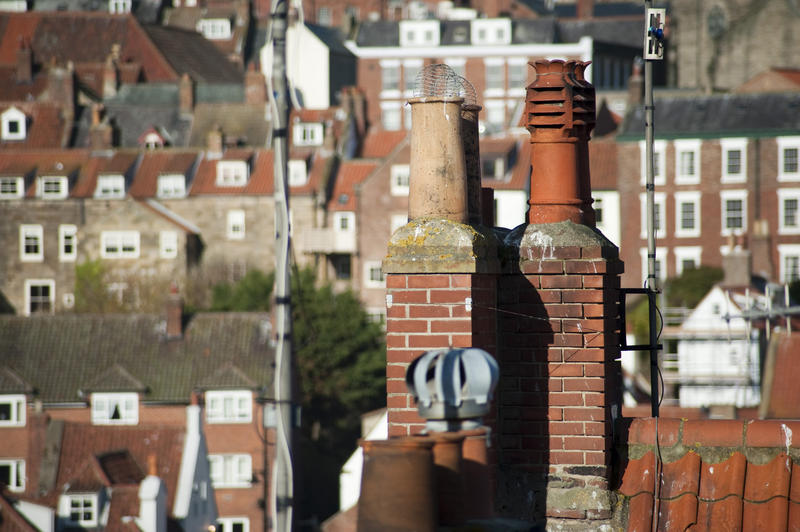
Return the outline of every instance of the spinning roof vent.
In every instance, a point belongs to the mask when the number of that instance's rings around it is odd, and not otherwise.
[[[415,84],[413,94],[415,98],[433,97],[438,98],[464,98],[464,105],[477,105],[477,97],[474,88],[470,82],[457,74],[447,64],[431,64],[419,71],[415,79]]]
[[[481,425],[480,418],[489,412],[491,397],[499,377],[499,368],[494,358],[485,351],[475,348],[435,350],[424,353],[410,364],[406,374],[406,383],[409,390],[415,398],[420,416],[427,419],[426,429],[437,432],[453,430],[472,429]]]

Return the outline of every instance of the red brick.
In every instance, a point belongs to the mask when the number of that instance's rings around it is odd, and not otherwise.
[[[567,378],[563,379],[564,391],[605,391],[605,380],[601,378]]]
[[[408,314],[408,305],[394,305],[391,307],[387,308],[387,318],[406,318]]]
[[[387,378],[405,378],[406,373],[408,365],[406,364],[400,364],[391,363],[387,364],[386,375]]]
[[[606,347],[607,344],[606,340],[607,336],[604,334],[598,333],[594,333],[585,336],[585,347],[598,348]]]
[[[407,336],[404,334],[393,334],[390,332],[386,337],[386,344],[387,348],[400,348],[407,347]]]
[[[533,294],[529,297],[535,301],[533,302],[550,303],[560,303],[562,291],[561,290],[545,289],[539,289]],[[524,297],[519,298],[524,301],[526,301],[530,298]]]
[[[389,319],[387,322],[387,329],[388,333],[407,333],[411,332],[415,333],[428,332],[428,321],[420,319]]]
[[[458,348],[473,347],[473,335],[453,334],[451,343],[452,347]]]
[[[549,348],[547,352],[547,362],[563,362],[563,348]]]
[[[564,438],[564,450],[585,450],[602,451],[606,449],[607,442],[606,438],[593,436],[569,436]]]
[[[602,436],[606,436],[611,434],[610,423],[600,422],[584,422],[584,434],[587,435]]]
[[[479,279],[474,278],[472,274],[454,274],[448,276],[450,280],[450,286],[454,288],[470,288]],[[492,277],[492,283],[494,280]]]
[[[605,452],[584,452],[585,462],[586,465],[607,465],[608,461],[608,454]]]
[[[552,377],[583,377],[583,364],[559,363],[548,364],[548,374]]]
[[[406,288],[406,275],[390,274],[386,274],[386,289],[401,288]]]
[[[601,349],[585,349],[565,350],[564,355],[565,361],[572,362],[601,362],[605,361],[605,352]]]
[[[392,349],[387,351],[387,360],[392,363],[403,363],[407,364],[411,362],[422,354],[425,351],[421,349]]]
[[[584,395],[584,401],[586,406],[594,406],[601,407],[606,406],[607,402],[605,393],[586,392]]]
[[[444,305],[440,306],[424,305],[410,305],[408,309],[408,318],[449,318],[451,315],[451,311],[450,307]]]
[[[744,423],[742,420],[718,420],[685,421],[683,427],[683,444],[687,446],[701,445],[706,446],[741,446],[743,442],[744,431],[743,433]]]
[[[593,258],[604,258],[604,249],[609,249],[601,246],[588,246],[581,248],[581,257],[586,259]]]
[[[430,303],[443,303],[464,304],[466,298],[472,297],[472,293],[470,290],[458,289],[449,289],[445,290],[433,289],[430,292]]]
[[[559,288],[566,289],[576,289],[582,287],[582,281],[580,276],[558,275],[546,276],[542,275],[540,282],[541,288],[550,288],[555,289]]]
[[[411,435],[415,435],[420,434],[425,430],[426,426],[423,422],[419,424],[413,424],[409,425],[409,434]]]
[[[412,409],[414,410],[408,409],[410,410],[393,410],[390,415],[391,417],[391,421],[395,423],[401,423],[408,424],[424,422],[423,418],[420,418],[417,409]]]
[[[450,339],[448,335],[418,334],[410,334],[408,337],[408,347],[417,348],[428,348],[432,349],[439,348],[447,348],[450,344]]]
[[[451,320],[434,320],[430,322],[431,330],[432,333],[459,332],[472,332],[472,323],[470,320],[462,319],[459,320],[453,319]]]
[[[549,378],[547,386],[548,391],[553,392],[559,392],[563,391],[563,378]]]
[[[410,435],[408,426],[403,425],[389,424],[388,429],[388,437],[399,437],[406,436]]]
[[[601,275],[583,275],[583,288],[593,288],[597,289],[605,287],[605,276]]]
[[[438,274],[420,274],[416,275],[408,275],[408,288],[450,288],[450,276]]]
[[[605,310],[604,305],[600,304],[583,304],[583,313],[584,317],[589,318],[605,318]]]
[[[553,406],[583,406],[583,394],[576,393],[550,392],[548,395],[549,404]]]
[[[604,292],[598,289],[582,289],[578,290],[565,290],[562,295],[562,298],[565,303],[602,303]]]
[[[579,318],[583,317],[583,310],[581,304],[547,304],[544,309],[548,317],[553,318]]]
[[[549,460],[551,464],[584,464],[583,452],[567,451],[556,451],[549,453]]]
[[[605,411],[601,408],[590,408],[564,408],[564,421],[605,421]]]
[[[387,409],[405,409],[410,407],[410,395],[389,395],[387,398]]]
[[[594,364],[590,363],[584,365],[584,370],[585,376],[590,377],[605,377],[606,369],[604,364]]]
[[[405,383],[405,379],[388,379],[386,386],[388,395],[393,393],[397,394],[408,393],[408,390]]]
[[[553,334],[553,345],[561,347],[578,347],[583,346],[584,337],[580,334],[565,334],[562,333],[558,334]]]
[[[548,429],[550,434],[573,435],[579,435],[584,434],[584,423],[580,422],[549,422]]]
[[[524,259],[520,261],[520,269],[523,274],[562,274],[564,271],[563,261],[559,260],[537,260],[539,259],[527,260]]]
[[[393,303],[403,304],[404,303],[428,303],[428,290],[396,290],[391,292]]]
[[[575,259],[581,257],[582,249],[580,246],[561,246],[557,247],[551,248],[551,256],[561,259]]]
[[[547,419],[551,421],[560,421],[564,419],[564,412],[562,408],[552,407],[548,409]]]
[[[606,261],[600,260],[570,260],[565,262],[565,272],[568,274],[601,274],[606,273],[606,269],[607,265]]]

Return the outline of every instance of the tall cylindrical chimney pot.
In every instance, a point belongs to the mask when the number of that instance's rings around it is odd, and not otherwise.
[[[464,98],[433,98],[428,97],[409,99],[412,113],[409,208],[409,220],[428,218],[445,219],[464,224],[468,223],[466,165],[461,133],[461,108]]]

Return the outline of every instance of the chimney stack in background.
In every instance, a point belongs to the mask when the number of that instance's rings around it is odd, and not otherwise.
[[[179,110],[182,115],[192,114],[194,105],[194,83],[188,73],[183,73],[179,83]]]
[[[559,222],[568,220],[581,224],[593,226],[595,222],[590,186],[588,154],[588,140],[596,122],[594,89],[582,76],[589,63],[557,60],[551,61],[539,60],[529,64],[536,69],[537,78],[527,87],[526,107],[527,128],[530,132],[532,173],[529,222],[534,224]]]
[[[583,20],[593,18],[594,14],[594,0],[576,0],[576,17]]]
[[[33,76],[33,63],[32,50],[28,41],[24,39],[20,39],[20,46],[16,54],[16,64],[15,79],[17,83],[31,83]]]
[[[256,70],[255,63],[251,63],[245,74],[245,103],[252,105],[259,105],[264,104],[267,100],[267,93],[265,77],[262,73]]]
[[[178,292],[177,286],[173,284],[170,290],[166,305],[166,312],[167,322],[166,333],[168,338],[172,339],[177,338],[181,338],[183,334],[183,310],[184,300]]]

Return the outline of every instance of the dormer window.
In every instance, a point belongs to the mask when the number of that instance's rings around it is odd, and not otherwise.
[[[154,132],[151,132],[146,134],[142,140],[143,144],[146,149],[152,149],[163,148],[165,143],[163,138],[159,134]]]
[[[247,184],[248,176],[248,165],[246,161],[235,161],[227,160],[217,162],[217,177],[216,182],[217,186],[225,187],[244,186]]]
[[[306,161],[302,160],[290,160],[288,163],[288,183],[290,187],[296,187],[305,185],[308,181]]]
[[[125,190],[125,180],[123,175],[100,175],[98,179],[94,197],[100,199],[120,199],[124,198]]]
[[[294,124],[293,129],[293,140],[295,146],[318,146],[322,144],[323,140],[323,127],[321,123],[315,123],[311,122],[307,123],[299,122]]]
[[[37,196],[43,199],[64,199],[67,197],[68,189],[68,185],[67,178],[63,176],[43,176],[38,178],[37,183]]]
[[[136,425],[138,422],[138,393],[92,393],[90,398],[91,406],[91,420],[94,425]]]
[[[11,107],[0,115],[0,122],[2,122],[0,133],[2,140],[12,141],[17,140],[24,140],[27,134],[26,117],[24,113],[15,107]]]
[[[475,19],[471,21],[471,44],[476,45],[504,45],[511,44],[511,19],[502,18],[500,19]]]
[[[59,504],[59,516],[74,526],[78,526],[84,528],[92,528],[98,526],[98,495],[95,493],[83,493],[79,494],[66,494],[61,496]]]
[[[400,47],[438,46],[440,43],[440,24],[438,20],[406,20],[400,22]]]
[[[0,177],[0,199],[15,199],[22,198],[24,194],[24,181],[22,177]]]
[[[186,196],[186,180],[184,175],[177,174],[158,175],[157,188],[157,198],[182,198]]]
[[[201,33],[206,38],[210,40],[219,40],[230,39],[232,34],[231,29],[231,20],[224,18],[211,18],[200,20],[197,25],[197,31]]]

